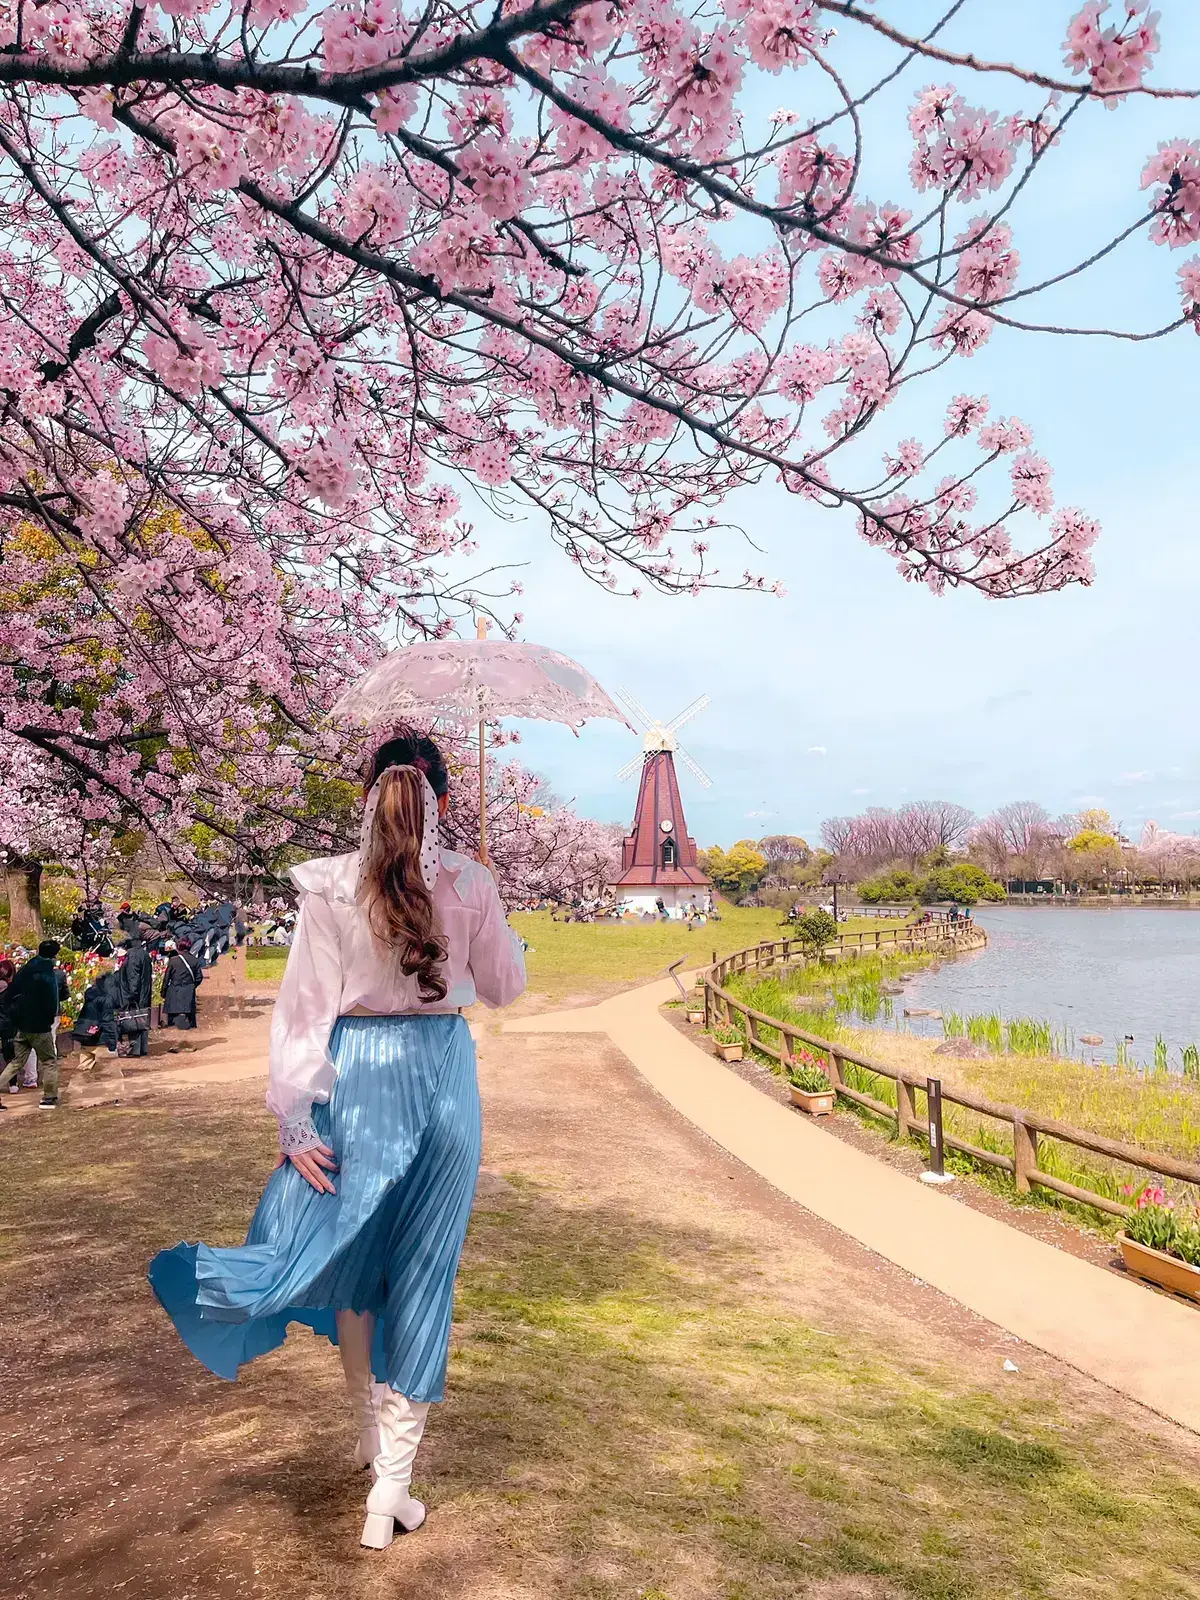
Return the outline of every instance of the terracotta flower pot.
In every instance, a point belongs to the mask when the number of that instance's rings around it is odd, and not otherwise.
[[[704,1011],[701,1009],[688,1009],[686,1013],[687,1020],[690,1024],[699,1025],[704,1022]]]
[[[806,1091],[793,1084],[788,1086],[792,1103],[811,1116],[822,1116],[830,1114],[835,1110],[836,1096],[832,1089],[820,1091]]]
[[[743,1059],[743,1046],[740,1042],[736,1044],[717,1044],[716,1049],[721,1058],[726,1062],[735,1062]]]
[[[1121,1231],[1117,1236],[1125,1266],[1131,1272],[1172,1291],[1200,1300],[1200,1269],[1175,1256],[1162,1252],[1133,1240]]]

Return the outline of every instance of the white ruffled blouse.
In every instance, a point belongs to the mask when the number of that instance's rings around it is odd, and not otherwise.
[[[374,940],[365,911],[355,902],[360,853],[309,861],[292,868],[290,875],[300,893],[299,917],[271,1024],[267,1105],[280,1121],[280,1149],[288,1155],[320,1143],[311,1120],[311,1105],[329,1101],[337,1073],[328,1044],[336,1019],[357,1007],[380,1014],[455,1011],[481,1000],[492,1008],[511,1004],[526,988],[522,942],[508,925],[492,874],[469,857],[443,850],[432,894],[436,920],[449,950],[442,971],[448,986],[444,1000],[429,1005],[420,999],[417,978],[403,974],[398,959]]]

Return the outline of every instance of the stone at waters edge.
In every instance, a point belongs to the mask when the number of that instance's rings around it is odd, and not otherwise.
[[[916,1007],[918,1008],[905,1008],[903,1013],[904,1017],[923,1018],[942,1020],[942,1013],[936,1009]]]
[[[947,1040],[935,1047],[932,1053],[936,1055],[949,1056],[966,1059],[978,1059],[987,1057],[990,1053],[986,1047],[967,1038],[955,1037]]]
[[[1098,1046],[1103,1044],[1103,1037],[1095,1034],[1082,1034],[1080,1037],[1080,1043],[1090,1046]]]

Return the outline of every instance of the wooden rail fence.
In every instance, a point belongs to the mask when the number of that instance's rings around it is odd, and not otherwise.
[[[705,1025],[711,1026],[715,1017],[728,1024],[739,1017],[752,1048],[779,1062],[786,1073],[793,1064],[798,1042],[825,1055],[831,1084],[837,1095],[896,1122],[898,1136],[928,1138],[928,1077],[892,1067],[746,1005],[724,986],[731,976],[803,963],[798,941],[785,939],[751,947],[714,962],[703,976]],[[1044,1136],[1112,1160],[1185,1183],[1200,1186],[1200,1165],[1105,1137],[1014,1106],[992,1102],[965,1089],[942,1084],[942,1099],[1010,1127],[1014,1152],[1012,1156],[982,1148],[946,1131],[945,1146],[1013,1176],[1018,1193],[1028,1193],[1036,1186],[1121,1218],[1131,1215],[1132,1208],[1101,1193],[1075,1185],[1039,1168],[1039,1138]],[[885,942],[916,950],[933,946],[975,947],[987,940],[973,924],[936,922],[888,932],[905,935]],[[846,1063],[896,1083],[896,1107],[846,1082]],[[858,956],[854,934],[839,939],[840,955]],[[777,1046],[762,1037],[764,1027],[778,1034]],[[924,1117],[919,1111],[916,1095],[926,1096]]]

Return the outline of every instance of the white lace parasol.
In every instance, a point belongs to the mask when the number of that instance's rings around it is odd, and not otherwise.
[[[503,640],[475,639],[412,644],[388,655],[340,697],[330,714],[374,729],[411,721],[424,724],[435,718],[484,723],[510,717],[550,720],[577,727],[590,718],[611,718],[629,725],[623,713],[591,675],[565,655],[541,645]]]

